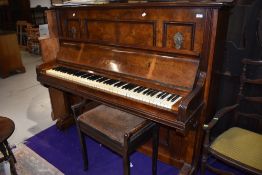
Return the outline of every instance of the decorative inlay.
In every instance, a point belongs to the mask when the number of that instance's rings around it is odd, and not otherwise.
[[[184,38],[182,33],[178,32],[174,35],[173,39],[175,44],[175,48],[178,49],[180,49],[181,48],[184,41]]]
[[[195,33],[196,24],[193,22],[184,22],[168,21],[164,21],[163,24],[163,33],[162,46],[165,47],[178,49],[189,50],[194,51]]]

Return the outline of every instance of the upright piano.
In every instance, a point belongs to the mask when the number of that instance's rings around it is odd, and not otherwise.
[[[160,134],[159,159],[165,162],[181,168],[180,174],[192,174],[197,166],[200,156],[202,133],[202,127],[208,115],[212,113],[213,102],[216,94],[216,83],[212,72],[219,68],[223,52],[223,41],[225,37],[229,3],[207,0],[198,2],[191,1],[157,2],[123,3],[53,7],[48,13],[49,28],[51,32],[51,42],[47,45],[41,47],[49,50],[56,49],[45,63],[37,67],[37,80],[49,89],[53,111],[53,118],[63,121],[71,117],[70,105],[80,98],[86,98],[91,102],[95,102],[113,107],[156,122],[161,125]],[[150,142],[139,148],[144,153],[150,154]]]

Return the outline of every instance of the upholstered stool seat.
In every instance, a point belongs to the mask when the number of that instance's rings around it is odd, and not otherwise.
[[[218,137],[215,140],[210,146],[211,150],[216,152],[229,158],[233,160],[249,166],[260,171],[262,171],[262,135],[260,134],[237,127],[234,127],[229,129],[223,133]]]
[[[111,108],[103,105],[101,105],[92,110],[85,113],[81,115],[78,119],[80,125],[84,128],[89,126],[96,130],[105,136],[119,144],[124,145],[124,137],[125,135],[133,131],[131,130],[135,130],[147,125],[150,125],[151,123],[145,119],[140,118],[116,109]]]
[[[75,115],[77,125],[80,136],[80,142],[82,147],[84,166],[86,169],[88,166],[87,152],[83,134],[85,134],[91,137],[104,145],[108,147],[117,153],[123,156],[124,160],[124,175],[130,175],[130,166],[129,155],[138,147],[153,135],[153,142],[152,165],[152,173],[155,175],[156,173],[157,156],[158,138],[158,126],[153,122],[147,120],[107,106],[100,105],[78,116]],[[75,114],[76,108],[72,107]]]
[[[10,119],[9,118],[0,116],[0,150],[4,157],[0,158],[0,162],[7,161],[9,161],[10,165],[11,172],[13,175],[17,175],[14,163],[16,162],[15,158],[7,141],[7,139],[11,136],[15,129],[15,125],[13,121]]]

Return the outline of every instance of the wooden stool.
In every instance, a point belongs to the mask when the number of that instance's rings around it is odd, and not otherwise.
[[[145,119],[140,118],[122,111],[115,109],[102,105],[96,107],[78,116],[78,112],[86,105],[83,101],[82,103],[72,106],[76,122],[82,150],[82,153],[84,164],[85,171],[88,167],[88,161],[87,152],[84,134],[88,135],[104,145],[108,147],[117,153],[123,156],[124,170],[124,175],[130,175],[130,164],[129,155],[138,147],[146,141],[153,135],[152,170],[152,174],[155,175],[157,174],[157,166],[158,144],[158,135],[159,129],[158,125]]]
[[[0,158],[0,162],[7,161],[9,161],[10,165],[10,169],[12,174],[15,175],[17,174],[15,167],[16,160],[14,156],[8,143],[7,139],[11,136],[15,129],[15,125],[13,121],[11,119],[4,117],[0,116],[0,150],[4,157]]]

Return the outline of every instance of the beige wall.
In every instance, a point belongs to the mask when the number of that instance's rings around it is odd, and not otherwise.
[[[33,8],[39,5],[41,5],[43,7],[50,7],[51,5],[51,1],[49,0],[30,0],[30,7]]]

